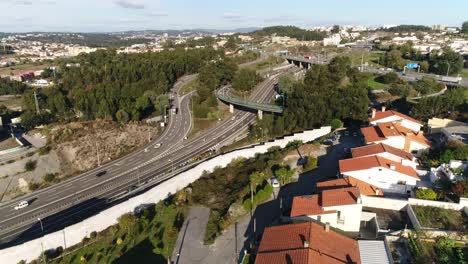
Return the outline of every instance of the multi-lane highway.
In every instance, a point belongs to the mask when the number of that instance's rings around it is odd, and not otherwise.
[[[174,104],[180,107],[177,114],[171,116],[168,126],[161,136],[147,146],[125,157],[58,184],[0,205],[0,243],[7,246],[27,240],[61,228],[95,213],[109,205],[109,200],[151,180],[154,184],[167,178],[169,173],[182,164],[186,163],[192,158],[211,149],[219,148],[233,141],[255,121],[256,114],[247,112],[237,112],[229,119],[219,123],[216,127],[191,140],[183,140],[190,130],[191,122],[191,116],[189,108],[190,93],[182,97],[176,97]],[[274,94],[273,85],[275,81],[274,75],[258,86],[251,96],[251,100],[262,102],[270,101]],[[12,208],[21,200],[30,200],[31,205],[23,209],[16,211]],[[193,76],[180,81],[175,85],[174,90],[178,94],[177,90]],[[97,174],[106,171],[103,175],[98,178]]]

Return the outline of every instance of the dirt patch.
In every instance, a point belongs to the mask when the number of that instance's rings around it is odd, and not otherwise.
[[[57,154],[60,160],[61,168],[62,173],[68,175],[91,169],[98,165],[98,152],[101,165],[131,152],[141,146],[148,143],[149,139],[154,138],[159,132],[159,127],[140,123],[132,123],[124,125],[109,121],[94,121],[92,122],[78,122],[65,125],[58,125],[49,129],[48,137],[48,141]]]
[[[11,137],[0,139],[0,151],[1,151],[17,147],[21,146],[16,142],[16,140],[14,138]]]
[[[288,153],[287,154],[284,159],[284,162],[292,168],[297,168],[301,160],[302,159],[306,157],[315,157],[321,156],[326,154],[326,147],[322,145],[309,144],[305,144],[301,146],[296,150],[293,150]]]

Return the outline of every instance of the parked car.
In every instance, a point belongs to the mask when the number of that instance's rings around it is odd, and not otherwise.
[[[325,139],[327,140],[323,140],[321,143],[324,145],[332,145],[333,144],[333,140],[329,139]]]
[[[156,149],[160,148],[162,144],[160,143],[157,144],[153,147]]]
[[[21,201],[21,202],[13,208],[16,210],[17,210],[27,207],[29,204],[29,202],[27,201]]]
[[[271,179],[271,183],[272,187],[277,188],[281,187],[280,186],[278,179],[276,177],[272,177]]]

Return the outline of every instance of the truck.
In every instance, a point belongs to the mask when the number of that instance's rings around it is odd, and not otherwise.
[[[310,60],[314,57],[306,55],[302,57],[307,60]]]

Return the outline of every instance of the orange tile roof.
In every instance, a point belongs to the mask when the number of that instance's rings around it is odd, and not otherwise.
[[[414,123],[418,124],[422,126],[423,124],[419,121],[413,118],[396,111],[388,110],[389,111],[381,112],[382,111],[376,112],[376,113],[374,118],[370,117],[368,118],[369,122],[372,122],[392,116],[397,116],[401,119],[405,119]]]
[[[410,140],[415,141],[426,146],[431,146],[430,141],[426,139],[422,132],[415,132],[402,126],[397,122],[392,123],[380,123],[376,126],[374,126],[363,128],[361,130],[367,144],[384,141],[389,137],[398,137],[396,136],[404,137],[408,137]]]
[[[406,152],[402,150],[382,143],[378,144],[376,144],[364,146],[362,147],[354,148],[351,150],[353,158],[378,154],[381,153],[389,153],[404,159],[410,160],[414,160],[414,156],[410,153]]]
[[[418,179],[420,179],[416,172],[413,168],[409,166],[405,166],[400,163],[375,155],[372,156],[362,157],[343,160],[340,160],[339,163],[340,172],[343,173],[352,171],[367,170],[365,169],[377,168],[375,167],[390,169],[392,165],[395,166],[395,171],[408,176]]]
[[[383,190],[375,186],[363,181],[357,179],[353,177],[346,177],[322,182],[318,182],[316,188],[318,193],[320,192],[331,189],[343,188],[352,187],[357,187],[362,195],[371,196],[384,196]],[[376,193],[378,189],[378,195]]]
[[[375,127],[371,126],[371,127],[362,128],[361,131],[367,143],[377,142],[386,140],[386,137],[382,134],[380,130],[379,130]]]
[[[326,190],[316,195],[308,196],[297,196],[293,198],[291,213],[291,217],[303,216],[310,215],[319,215],[324,214],[335,213],[335,210],[325,210],[324,207],[341,206],[356,204],[357,200],[360,195],[358,188],[354,187],[349,187],[347,188],[334,189]]]
[[[286,263],[303,264],[313,264],[318,263],[322,264],[349,263],[361,264],[358,242],[332,230],[326,231],[322,225],[312,222],[305,223],[293,224],[266,228],[261,240],[255,262],[257,264],[281,264]],[[308,245],[304,245],[304,241],[308,241]]]

